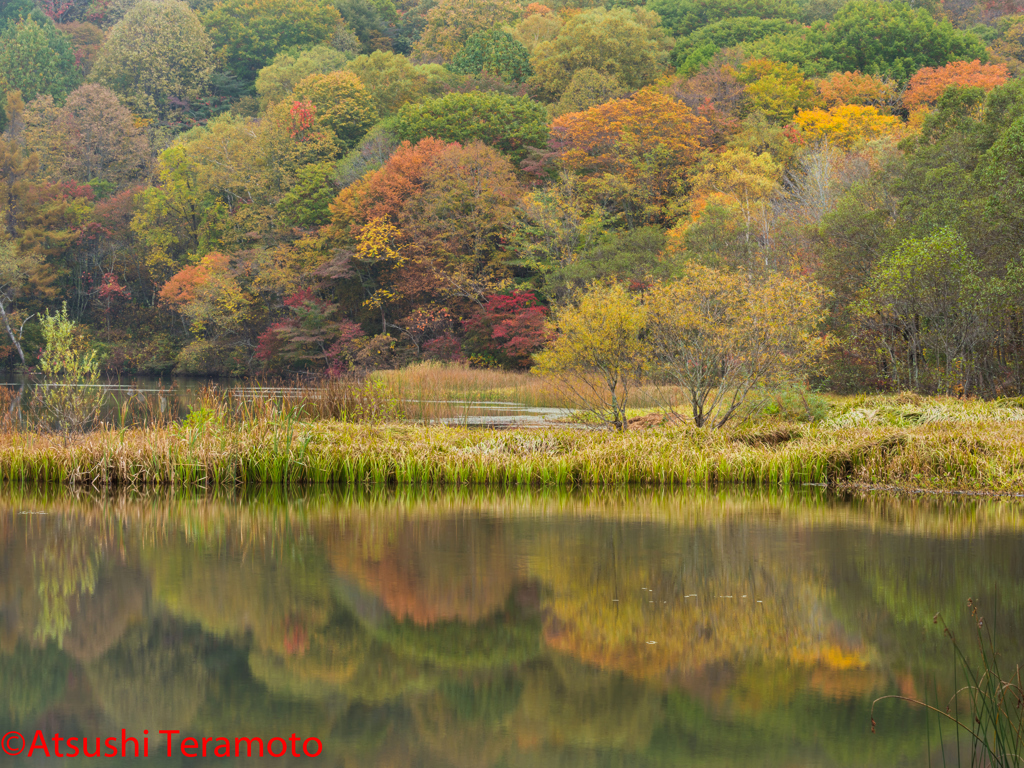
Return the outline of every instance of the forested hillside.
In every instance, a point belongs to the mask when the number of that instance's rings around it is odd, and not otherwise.
[[[1024,8],[1019,0],[926,0],[913,4],[866,0],[609,0],[609,7],[465,0],[0,0],[0,354],[0,367],[30,369],[42,344],[39,316],[65,305],[110,372],[207,375],[329,373],[392,367],[427,358],[524,369],[550,338],[550,310],[597,284],[617,283],[640,298],[655,284],[684,277],[766,284],[772,274],[825,298],[831,346],[814,366],[814,384],[835,391],[898,389],[992,395],[1020,394],[1024,386]]]

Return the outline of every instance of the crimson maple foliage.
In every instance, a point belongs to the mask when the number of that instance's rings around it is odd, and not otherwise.
[[[467,334],[467,349],[501,364],[524,368],[530,367],[532,355],[541,349],[547,340],[548,334],[545,324],[548,309],[540,304],[536,294],[528,291],[516,291],[508,295],[489,295],[483,305],[464,323]]]

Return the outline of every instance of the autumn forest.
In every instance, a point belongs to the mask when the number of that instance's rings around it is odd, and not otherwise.
[[[108,373],[207,376],[326,374],[394,368],[419,360],[461,361],[476,367],[529,369],[557,335],[559,310],[592,295],[611,305],[649,307],[649,338],[671,325],[664,308],[698,304],[693,286],[715,286],[720,295],[772,285],[776,325],[798,316],[815,341],[799,361],[817,388],[838,392],[914,389],[923,393],[1017,395],[1024,389],[1024,12],[1016,0],[672,0],[529,3],[487,0],[0,0],[0,368],[31,370],[44,343],[40,318],[65,306],[81,337]]]

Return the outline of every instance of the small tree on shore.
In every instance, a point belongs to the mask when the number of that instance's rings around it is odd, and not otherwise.
[[[45,347],[41,353],[38,368],[44,378],[34,400],[34,406],[40,414],[40,421],[56,431],[64,433],[83,432],[92,427],[98,419],[104,396],[99,384],[99,366],[95,350],[86,350],[76,331],[76,323],[68,317],[66,304],[55,314],[46,313],[41,319]]]
[[[631,392],[642,380],[648,365],[648,355],[643,336],[645,325],[645,308],[639,296],[618,283],[593,283],[585,291],[574,296],[572,302],[555,310],[549,328],[557,335],[552,343],[535,357],[535,372],[556,380],[584,410],[620,430],[627,429],[626,410]]]
[[[806,276],[775,274],[755,278],[741,272],[727,272],[690,263],[679,281],[654,285],[646,295],[646,339],[652,359],[652,375],[678,385],[686,391],[696,426],[723,427],[738,411],[754,391],[792,380],[827,346],[829,339],[814,331],[824,317],[827,292]]]

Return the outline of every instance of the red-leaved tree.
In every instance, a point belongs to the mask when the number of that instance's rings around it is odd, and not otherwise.
[[[511,367],[526,368],[530,366],[532,355],[541,349],[547,340],[545,322],[548,309],[539,303],[534,293],[516,291],[509,295],[488,295],[484,303],[465,323],[467,350],[492,362]]]

